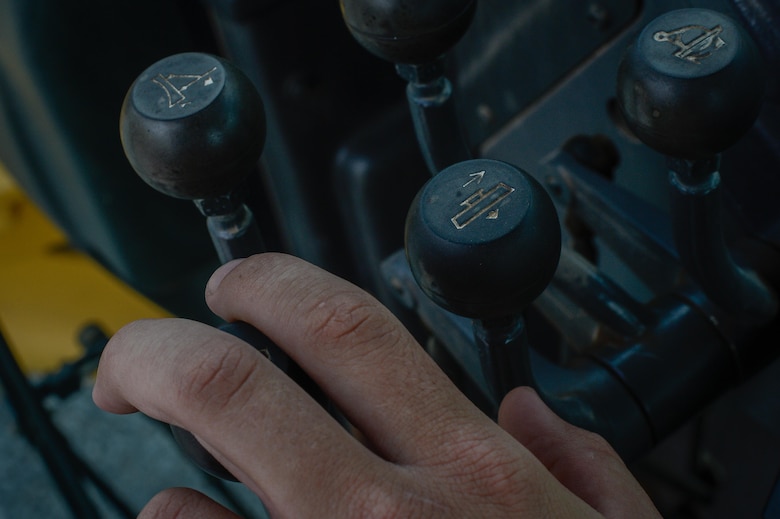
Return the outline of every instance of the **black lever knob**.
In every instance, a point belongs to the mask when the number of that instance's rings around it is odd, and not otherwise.
[[[698,8],[670,11],[649,23],[626,53],[618,71],[618,101],[627,122],[638,138],[652,148],[668,156],[691,160],[710,157],[728,148],[744,135],[753,124],[761,107],[765,86],[765,75],[759,50],[746,32],[730,18],[716,11]]]
[[[184,53],[164,58],[146,69],[131,86],[125,98],[120,117],[120,135],[127,158],[140,177],[158,191],[173,197],[193,200],[207,219],[207,225],[220,260],[224,262],[264,251],[264,246],[252,213],[242,202],[243,194],[237,189],[252,171],[262,152],[266,130],[263,103],[254,86],[242,72],[221,58],[199,53]],[[244,322],[229,323],[222,328],[262,351],[267,352],[269,359],[283,371],[297,373],[300,381],[306,377],[284,353],[261,333]],[[236,479],[187,431],[171,425],[172,432],[183,451],[207,473],[228,480]]]
[[[561,247],[561,231],[555,208],[544,188],[530,175],[507,163],[484,159],[477,159],[458,163],[443,170],[425,185],[412,203],[406,222],[406,251],[412,273],[424,293],[436,303],[447,310],[473,319],[475,337],[486,385],[496,406],[509,390],[520,385],[536,386],[532,369],[523,312],[544,290],[551,280],[557,268]]]
[[[418,194],[407,216],[405,237],[407,255],[413,275],[425,293],[439,305],[457,314],[477,319],[493,319],[521,313],[548,285],[557,267],[561,245],[561,233],[556,211],[548,194],[533,177],[512,165],[488,159],[476,159],[458,163],[445,169],[427,183]]]
[[[421,64],[433,61],[453,47],[469,27],[476,7],[476,0],[439,0],[423,2],[417,2],[410,0],[340,0],[342,14],[348,28],[358,42],[369,51],[381,58],[394,63]]]
[[[733,21],[723,14],[705,9],[692,8],[668,12],[649,23],[626,53],[619,67],[617,91],[618,101],[628,124],[643,142],[668,157],[672,220],[677,249],[682,263],[711,300],[736,319],[746,323],[765,323],[777,313],[777,302],[773,293],[754,272],[742,268],[733,259],[724,239],[721,217],[721,200],[720,153],[740,139],[754,123],[762,105],[765,88],[765,74],[760,54],[750,37]]]
[[[145,70],[132,85],[124,101],[120,121],[120,135],[127,158],[140,177],[157,190],[174,197],[193,200],[218,198],[229,194],[245,180],[262,153],[266,131],[263,103],[253,84],[240,70],[221,58],[201,53],[182,53],[162,59]]]
[[[221,58],[201,53],[184,53],[162,59],[145,70],[131,86],[125,98],[120,117],[120,136],[127,158],[140,177],[158,191],[174,197],[193,200],[207,219],[207,226],[220,259],[224,262],[264,251],[264,245],[252,213],[243,203],[244,193],[238,188],[253,170],[262,152],[266,131],[263,102],[253,84],[240,70]]]

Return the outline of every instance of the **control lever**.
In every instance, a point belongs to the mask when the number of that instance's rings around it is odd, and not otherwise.
[[[460,127],[452,98],[452,84],[444,74],[444,55],[458,42],[469,27],[476,9],[476,0],[439,0],[431,2],[411,2],[403,0],[340,0],[343,18],[354,38],[371,53],[385,60],[396,64],[396,72],[408,82],[407,95],[417,138],[427,166],[433,175],[450,165],[471,158]]]
[[[709,9],[691,8],[668,12],[649,23],[625,54],[618,71],[617,98],[627,123],[639,139],[668,158],[672,217],[676,245],[683,265],[713,302],[745,323],[759,324],[767,322],[777,313],[777,302],[772,292],[755,273],[737,265],[726,246],[721,219],[720,154],[739,140],[752,126],[760,110],[765,88],[765,75],[759,51],[746,32],[727,16]]]
[[[383,265],[388,281],[450,351],[456,352],[462,369],[489,401],[480,407],[488,414],[494,413],[507,391],[519,385],[532,386],[551,409],[567,422],[602,435],[625,459],[633,459],[650,448],[719,395],[742,376],[740,366],[753,364],[756,354],[740,342],[730,342],[711,317],[696,304],[698,291],[661,293],[635,314],[636,320],[623,321],[636,333],[616,334],[605,342],[595,344],[570,364],[556,364],[531,348],[523,324],[523,310],[543,292],[556,270],[576,268],[566,255],[558,268],[561,233],[554,205],[542,187],[529,175],[506,163],[480,159],[456,164],[433,177],[418,194],[408,214],[406,228],[406,262],[402,265],[395,254]],[[601,286],[591,284],[587,289],[606,290],[590,298],[604,297],[600,305],[624,304],[627,299],[608,282]],[[563,274],[572,284],[590,281]],[[627,308],[639,308],[629,299]],[[472,368],[481,364],[482,374]],[[561,320],[554,325],[572,325]]]
[[[262,152],[266,130],[263,103],[251,81],[239,70],[221,58],[199,53],[184,53],[162,59],[145,70],[130,87],[120,114],[120,135],[127,158],[140,177],[158,191],[173,197],[192,200],[207,220],[207,226],[221,263],[266,251],[252,211],[243,202],[242,185],[255,166]],[[303,372],[287,355],[260,332],[245,322],[225,324],[221,329],[251,344],[309,392],[317,390]],[[173,435],[190,458],[206,472],[227,480],[236,480],[188,431],[172,426]]]
[[[405,232],[406,252],[412,274],[425,294],[437,304],[453,313],[473,319],[474,332],[484,375],[497,403],[509,390],[521,385],[536,386],[530,366],[529,348],[523,312],[547,287],[557,267],[561,249],[561,231],[555,208],[544,188],[530,175],[509,164],[487,159],[475,159],[450,166],[429,181],[417,195],[408,213]]]
[[[192,200],[207,219],[207,225],[221,262],[263,251],[264,246],[252,212],[243,204],[243,194],[239,188],[253,170],[262,152],[266,132],[263,102],[248,78],[231,64],[217,57],[199,53],[184,53],[165,58],[152,65],[136,79],[125,98],[120,117],[120,135],[125,153],[131,165],[143,180],[157,190],[172,197]]]

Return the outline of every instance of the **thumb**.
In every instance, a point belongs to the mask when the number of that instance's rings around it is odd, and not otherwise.
[[[500,405],[498,424],[534,454],[562,484],[606,517],[661,518],[649,497],[611,446],[600,436],[567,423],[550,410],[533,389],[522,387],[509,392]]]

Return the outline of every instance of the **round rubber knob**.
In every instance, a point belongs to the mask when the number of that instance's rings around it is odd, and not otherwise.
[[[266,133],[264,107],[255,87],[241,71],[221,58],[199,53],[183,53],[162,59],[145,70],[131,86],[125,98],[120,118],[120,136],[127,158],[140,177],[157,190],[174,197],[194,200],[214,198],[228,194],[246,178],[262,152]]]
[[[381,58],[394,63],[417,64],[431,62],[451,49],[460,39],[469,27],[476,8],[476,0],[436,0],[423,2],[410,0],[340,0],[342,14],[348,28],[356,40],[369,51]]]
[[[406,252],[412,273],[424,292],[435,302],[449,311],[476,319],[500,318],[520,313],[543,291],[552,278],[557,267],[561,246],[560,226],[553,203],[544,188],[526,172],[506,163],[487,159],[477,159],[458,163],[445,169],[429,181],[418,194],[411,207],[406,220]]]
[[[649,23],[626,53],[619,67],[617,93],[618,102],[629,126],[640,140],[661,153],[678,158],[694,160],[712,156],[731,146],[745,134],[753,124],[760,109],[765,88],[765,73],[759,51],[747,33],[731,19],[721,13],[701,8],[690,8],[668,12]]]

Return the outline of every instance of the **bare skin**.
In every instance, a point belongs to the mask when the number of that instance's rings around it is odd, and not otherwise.
[[[227,264],[215,272],[205,291],[210,309],[228,321],[243,320],[263,331],[301,365],[366,437],[372,449],[349,434],[314,401],[253,348],[230,335],[200,323],[178,319],[140,321],[126,326],[112,338],[101,360],[93,397],[98,406],[113,413],[141,412],[192,431],[223,465],[263,499],[272,517],[531,518],[660,517],[653,504],[613,450],[600,437],[574,427],[557,418],[529,388],[517,388],[504,399],[496,425],[463,396],[387,309],[360,289],[298,259],[280,254],[265,254]],[[156,496],[142,511],[141,518],[235,518],[234,514],[202,495],[187,489],[171,489]]]

